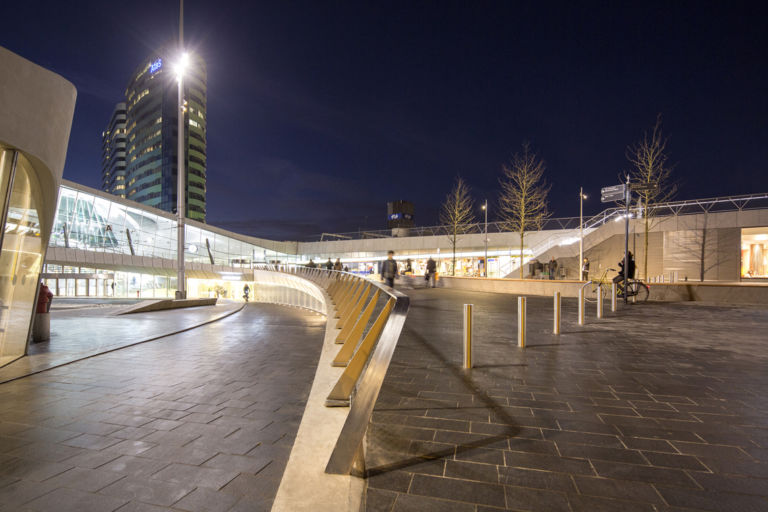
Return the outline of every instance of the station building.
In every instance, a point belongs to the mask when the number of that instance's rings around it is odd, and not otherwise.
[[[64,79],[0,47],[0,144],[0,221],[5,228],[0,234],[0,366],[24,354],[41,277],[58,296],[157,298],[174,296],[176,287],[176,218],[170,211],[131,200],[130,187],[138,182],[127,182],[127,199],[61,179],[76,97],[75,87]],[[486,263],[492,280],[521,276],[531,278],[549,277],[538,265],[551,259],[559,261],[557,279],[578,278],[579,219],[551,219],[539,231],[527,233],[521,252],[519,236],[494,224],[477,224],[459,239],[455,256],[444,228],[433,227],[339,234],[332,239],[303,242],[267,240],[231,232],[196,221],[190,211],[186,229],[185,258],[188,296],[238,298],[244,283],[253,283],[256,263],[304,264],[338,259],[353,272],[375,275],[388,250],[394,250],[403,270],[409,262],[412,274],[422,275],[428,257],[437,260],[445,279],[472,279]],[[768,281],[768,194],[672,202],[655,208],[649,238],[646,280],[668,279],[735,283]],[[584,247],[594,276],[616,264],[623,251],[625,211],[611,207],[584,222]],[[642,212],[630,212],[631,246],[638,262],[646,260]],[[132,146],[140,136],[132,125],[130,112],[126,117],[126,144]],[[143,74],[153,72],[151,60]]]

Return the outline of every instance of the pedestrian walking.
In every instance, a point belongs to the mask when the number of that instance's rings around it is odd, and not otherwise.
[[[394,251],[389,250],[387,259],[381,264],[381,277],[386,283],[389,287],[394,287],[394,281],[398,275],[398,270],[397,263],[394,259]]]
[[[584,281],[588,281],[590,263],[588,258],[584,257],[582,264],[582,280]]]
[[[436,279],[437,269],[435,260],[431,257],[427,260],[426,271],[426,278],[428,286],[434,288],[436,283]]]

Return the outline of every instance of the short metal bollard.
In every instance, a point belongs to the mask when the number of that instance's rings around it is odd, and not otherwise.
[[[597,319],[603,319],[603,293],[604,289],[602,284],[599,284],[597,291],[597,314],[596,312]]]
[[[583,287],[579,290],[578,299],[578,325],[585,325],[585,308],[584,291]]]
[[[525,348],[526,342],[526,297],[518,297],[518,347]]]
[[[617,285],[615,282],[611,284],[611,310],[612,312],[616,312],[617,308]]]
[[[555,290],[554,295],[554,302],[553,306],[554,310],[553,327],[553,334],[559,335],[561,331],[561,292]]]
[[[463,344],[463,366],[466,370],[472,368],[472,312],[473,304],[464,304],[464,321]]]

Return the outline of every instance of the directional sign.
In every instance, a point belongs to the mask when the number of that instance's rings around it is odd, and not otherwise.
[[[601,203],[609,202],[620,201],[625,198],[626,185],[622,184],[608,187],[601,188]]]
[[[640,192],[653,191],[658,189],[658,185],[656,184],[651,183],[647,183],[645,184],[635,184],[631,185],[631,190],[635,192]]]

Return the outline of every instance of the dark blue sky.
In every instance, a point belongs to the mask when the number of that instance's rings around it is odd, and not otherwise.
[[[578,215],[578,189],[582,184],[591,196],[584,211],[598,213],[600,187],[615,184],[619,173],[627,168],[624,149],[652,126],[660,111],[682,199],[768,191],[768,36],[765,3],[663,2],[624,7],[617,2],[574,3],[460,2],[240,2],[189,0],[185,6],[187,43],[208,61],[208,223],[246,233],[290,240],[324,232],[385,228],[387,200],[406,199],[415,203],[417,225],[436,224],[438,209],[456,174],[466,178],[478,202],[496,200],[501,167],[526,139],[547,161],[551,208],[557,216]],[[64,76],[75,84],[79,92],[64,178],[95,187],[100,185],[100,136],[131,72],[153,48],[177,35],[178,2],[30,2],[16,5],[0,33],[1,45]]]

